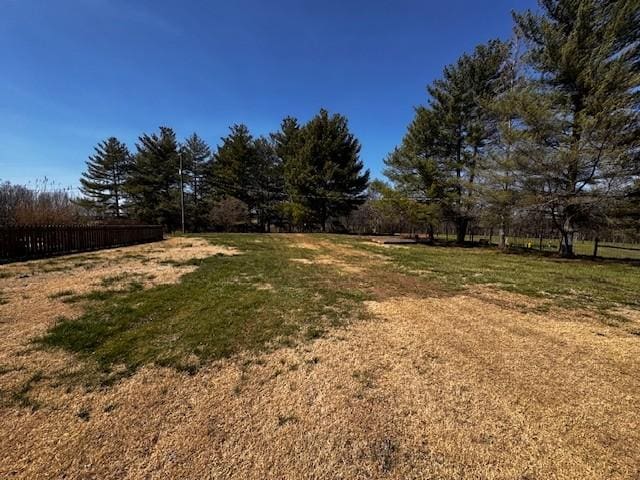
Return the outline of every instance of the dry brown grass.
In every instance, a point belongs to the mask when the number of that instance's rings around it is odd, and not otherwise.
[[[90,391],[38,382],[30,395],[43,406],[36,411],[12,405],[0,409],[0,478],[227,478],[250,479],[279,478],[335,478],[640,479],[640,339],[621,329],[608,326],[582,313],[554,310],[549,314],[523,313],[523,308],[537,305],[528,297],[479,288],[459,295],[426,298],[416,289],[409,294],[378,295],[379,300],[366,303],[373,320],[356,323],[314,342],[257,356],[246,356],[209,364],[193,375],[151,366],[107,389]],[[9,328],[3,322],[3,334],[13,328],[27,339],[48,322],[36,314]],[[348,264],[357,254],[342,245],[335,255],[339,263]],[[326,244],[308,236],[303,241],[317,245],[312,258],[322,257]],[[63,365],[74,360],[62,354],[38,353]],[[3,357],[2,363],[16,361],[17,351]],[[352,265],[362,270],[362,261]],[[91,275],[101,274],[97,266]]]
[[[177,282],[182,275],[194,270],[197,266],[171,263],[201,258],[217,254],[237,254],[233,249],[212,245],[204,239],[191,239],[175,237],[162,242],[102,251],[94,253],[72,255],[51,259],[31,261],[0,266],[0,287],[5,303],[0,304],[0,369],[0,393],[14,391],[35,374],[39,376],[76,368],[76,360],[71,356],[61,352],[45,352],[31,347],[31,340],[42,334],[60,317],[73,317],[82,313],[81,303],[68,303],[64,301],[70,297],[107,289],[125,288],[132,281],[146,288],[156,285]]]

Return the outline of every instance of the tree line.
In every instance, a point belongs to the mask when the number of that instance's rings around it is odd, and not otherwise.
[[[257,231],[270,231],[273,226],[283,229],[326,230],[331,220],[347,214],[365,201],[369,175],[359,157],[360,143],[349,130],[345,116],[321,111],[302,126],[294,117],[287,117],[282,122],[280,130],[265,137],[253,137],[245,124],[234,124],[215,151],[195,133],[182,142],[177,141],[175,132],[170,127],[161,127],[157,133],[141,135],[132,154],[124,143],[113,136],[97,145],[80,180],[83,197],[78,202],[99,218],[132,218],[146,223],[161,224],[173,231],[183,224],[190,232],[217,229],[251,229]]]
[[[437,231],[452,228],[459,243],[479,227],[497,234],[501,248],[516,231],[558,236],[562,255],[571,256],[576,234],[597,239],[621,230],[632,239],[640,240],[640,5],[638,0],[540,0],[540,12],[513,13],[514,35],[510,41],[494,39],[461,56],[427,87],[428,102],[418,106],[401,142],[385,159],[385,181],[370,181],[360,157],[360,143],[350,131],[346,117],[322,110],[304,125],[291,117],[284,118],[277,132],[255,138],[244,124],[235,125],[214,149],[195,133],[181,142],[168,126],[140,136],[133,152],[113,136],[97,145],[80,180],[83,197],[75,202],[98,221],[134,221],[165,225],[168,229],[207,230],[347,230],[378,233],[422,231],[433,237]]]
[[[514,224],[548,225],[559,235],[561,255],[572,256],[574,235],[578,232],[598,232],[613,228],[631,228],[638,231],[640,186],[640,5],[637,0],[540,0],[541,13],[513,13],[515,38],[511,41],[491,40],[444,68],[442,76],[428,86],[429,102],[419,107],[400,145],[384,160],[390,184],[374,183],[368,210],[380,215],[390,211],[431,232],[444,222],[455,227],[457,242],[463,242],[471,223],[497,228],[501,247]]]

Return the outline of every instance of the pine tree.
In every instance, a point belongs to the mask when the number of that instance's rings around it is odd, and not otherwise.
[[[249,219],[256,216],[256,195],[260,193],[256,191],[253,184],[257,155],[254,145],[254,140],[247,126],[243,124],[234,124],[230,129],[230,134],[223,139],[214,156],[213,171],[213,187],[218,198],[232,197],[246,205]]]
[[[78,201],[79,204],[95,212],[100,217],[121,217],[124,213],[125,204],[123,186],[126,181],[131,165],[131,156],[126,146],[113,136],[101,142],[94,148],[95,152],[87,161],[87,169],[80,180],[80,189],[84,197]]]
[[[499,248],[504,249],[507,245],[507,236],[514,215],[520,204],[521,196],[520,173],[518,167],[520,160],[519,154],[521,139],[520,131],[514,125],[516,118],[515,112],[519,90],[525,81],[520,70],[521,66],[518,45],[514,42],[511,49],[511,55],[502,69],[496,94],[486,105],[489,121],[494,122],[493,135],[488,139],[487,154],[483,162],[479,184],[482,208],[482,222],[492,228],[497,225],[499,233]]]
[[[638,149],[640,134],[640,26],[638,0],[542,0],[542,14],[528,12],[514,15],[518,30],[529,46],[528,58],[529,66],[536,74],[520,99],[519,122],[529,141],[528,161],[523,164],[527,187],[534,204],[544,208],[561,234],[561,255],[573,256],[573,233],[595,221],[602,211],[603,203],[619,197],[621,189],[631,181],[630,164]]]
[[[289,122],[292,151],[285,156],[284,168],[285,186],[289,199],[290,209],[297,223],[308,226],[317,225],[324,231],[329,219],[349,214],[355,207],[363,203],[365,199],[364,193],[368,185],[369,171],[363,171],[363,164],[359,157],[360,144],[349,130],[347,119],[339,114],[330,115],[323,108],[317,115],[301,128],[298,137],[293,124]]]
[[[256,152],[253,144],[254,140],[247,126],[243,124],[236,124],[230,127],[230,134],[224,137],[214,156],[213,171],[213,184],[217,194],[235,197],[245,203],[251,208],[253,201],[253,192],[250,187],[249,182],[253,174],[253,167],[256,162]]]
[[[455,64],[445,67],[442,77],[427,88],[430,98],[428,106],[417,107],[415,116],[401,145],[385,161],[387,168],[385,173],[398,188],[419,197],[425,202],[437,202],[444,217],[455,224],[459,243],[463,242],[470,222],[477,214],[480,199],[477,194],[477,181],[483,161],[487,155],[489,141],[495,130],[495,124],[490,117],[487,106],[499,92],[500,84],[499,79],[509,53],[509,45],[496,39],[487,44],[478,46],[471,55],[465,54]]]
[[[281,223],[282,212],[280,207],[285,197],[284,190],[284,179],[283,164],[280,158],[276,153],[274,146],[268,139],[261,137],[254,141],[254,147],[256,151],[257,159],[257,164],[252,184],[256,190],[256,202],[258,214],[258,221],[262,228],[260,229],[269,231],[272,223]]]
[[[271,134],[271,139],[276,153],[283,163],[292,158],[298,151],[300,147],[301,139],[300,133],[301,129],[297,119],[289,116],[283,119],[281,123],[280,131]]]
[[[268,230],[277,213],[276,204],[282,200],[283,190],[282,170],[280,160],[270,142],[264,138],[254,139],[245,125],[235,125],[230,128],[230,134],[222,139],[222,143],[216,152],[213,168],[213,182],[219,195],[231,196],[245,203],[251,217],[260,231]]]
[[[437,204],[422,201],[409,195],[404,191],[396,189],[381,181],[373,181],[370,186],[372,207],[378,212],[380,217],[385,219],[387,225],[395,223],[394,231],[401,231],[413,233],[426,230],[429,240],[433,242],[435,230],[434,226],[439,220],[441,215]]]
[[[179,152],[175,132],[169,127],[160,127],[158,134],[143,134],[136,145],[137,153],[134,158],[132,171],[126,186],[132,200],[132,210],[137,218],[147,223],[164,225],[170,230],[174,230],[180,226],[179,158]]]
[[[300,150],[302,139],[301,132],[301,128],[296,118],[288,116],[284,118],[281,124],[280,130],[270,135],[274,150],[279,160],[282,177],[283,201],[278,204],[277,210],[280,215],[282,223],[288,223],[289,227],[293,224],[299,224],[305,221],[303,219],[310,217],[310,214],[301,203],[292,201],[289,194],[291,188],[287,188],[285,177],[285,170],[291,170],[295,156]]]
[[[211,197],[212,155],[209,145],[194,132],[190,137],[186,139],[180,150],[183,162],[183,178],[185,185],[185,198],[186,222],[190,230],[201,231],[206,228],[208,221],[208,201]]]

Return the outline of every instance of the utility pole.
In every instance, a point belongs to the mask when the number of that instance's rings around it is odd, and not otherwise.
[[[181,221],[182,233],[185,233],[185,220],[184,199],[183,176],[183,155],[181,152],[179,156],[180,162],[179,170],[180,186],[180,190],[181,212]]]

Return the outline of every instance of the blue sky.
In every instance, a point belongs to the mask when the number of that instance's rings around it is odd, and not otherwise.
[[[283,116],[294,115],[304,122],[322,107],[348,116],[351,129],[363,145],[361,157],[374,176],[381,176],[384,157],[400,140],[417,104],[426,103],[426,85],[441,74],[442,67],[479,43],[495,37],[509,38],[512,28],[510,11],[535,8],[535,0],[353,1],[169,0],[0,0],[0,179],[22,184],[45,176],[60,185],[76,187],[86,158],[98,141],[115,134],[133,149],[139,133],[155,131],[160,124],[173,127],[181,139],[194,131],[215,146],[232,123],[246,123],[255,135],[276,131]]]

